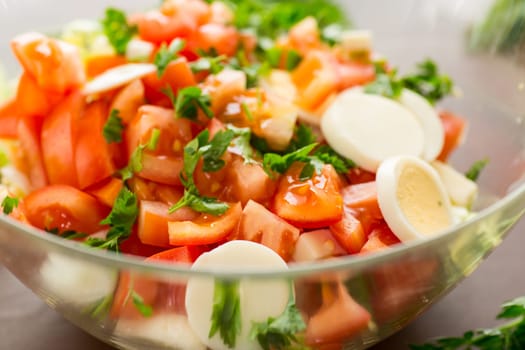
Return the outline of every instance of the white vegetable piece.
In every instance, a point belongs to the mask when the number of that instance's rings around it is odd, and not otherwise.
[[[71,258],[55,253],[49,253],[46,259],[40,269],[40,277],[45,289],[50,291],[59,301],[84,306],[95,303],[113,293],[117,282],[118,275],[116,270],[111,268],[101,266]]]
[[[463,174],[454,169],[449,165],[439,161],[433,161],[432,165],[439,175],[447,191],[452,203],[455,205],[467,208],[471,207],[478,195],[478,187],[476,183],[468,178]]]
[[[421,124],[424,134],[424,148],[422,158],[428,161],[433,161],[439,156],[444,144],[445,134],[443,125],[434,107],[422,96],[408,89],[403,89],[399,102],[408,109],[413,112]]]
[[[235,350],[244,350],[261,349],[260,345],[249,336],[253,322],[264,322],[270,317],[278,317],[284,311],[290,296],[290,287],[289,282],[282,280],[274,280],[262,279],[260,280],[242,280],[239,284],[241,323],[241,330],[236,340]],[[193,265],[193,269],[205,268],[220,271],[226,271],[230,269],[239,269],[284,270],[288,269],[286,263],[277,253],[263,245],[249,241],[236,240],[226,243],[211,251],[200,256]],[[200,340],[213,350],[229,350],[218,333],[211,338],[208,337],[211,325],[215,281],[209,277],[194,277],[189,280],[187,286],[185,303],[190,325]]]
[[[302,233],[299,237],[297,241],[293,257],[294,261],[299,262],[315,261],[335,256],[347,255],[346,252],[334,238],[330,230],[325,229]]]
[[[140,62],[147,61],[152,54],[155,48],[155,46],[151,43],[140,39],[134,38],[128,44],[126,48],[126,58],[130,61]]]
[[[414,114],[395,101],[382,96],[366,94],[358,89],[349,89],[340,94],[324,114],[321,121],[321,128],[329,145],[340,154],[352,160],[358,165],[368,171],[375,172],[382,161],[392,156],[405,155],[421,156],[424,148],[424,134],[421,126]]]
[[[346,51],[353,52],[368,52],[372,51],[372,32],[367,30],[347,30],[342,32],[341,37],[341,44],[342,48]]]
[[[144,63],[131,63],[123,65],[108,70],[96,77],[85,85],[83,91],[84,95],[89,95],[101,93],[126,85],[136,79],[139,79],[147,75],[156,71],[156,67],[154,64]]]
[[[409,156],[399,156],[390,158],[383,162],[379,168],[376,177],[378,201],[385,220],[396,236],[403,242],[433,236],[445,230],[454,223],[449,197],[443,184],[436,171],[426,162],[417,157]]]
[[[117,336],[128,338],[129,337],[146,340],[164,347],[180,350],[205,350],[206,346],[199,340],[189,325],[186,317],[182,315],[170,313],[160,314],[138,320],[119,319],[114,332]]]

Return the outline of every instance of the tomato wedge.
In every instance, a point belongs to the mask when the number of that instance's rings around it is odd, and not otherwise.
[[[440,112],[440,118],[444,128],[445,132],[445,139],[443,149],[438,157],[438,161],[439,160],[446,162],[451,153],[460,145],[464,136],[465,131],[467,124],[466,120],[454,114],[447,111]]]
[[[50,184],[65,184],[78,187],[77,172],[75,158],[75,147],[78,123],[84,107],[84,100],[80,93],[73,93],[61,102],[53,111],[49,116],[45,118],[42,126],[41,139],[43,158],[46,170]]]
[[[137,24],[140,37],[144,40],[157,44],[168,43],[175,38],[186,38],[192,35],[197,27],[196,19],[188,16],[183,13],[173,13],[172,15],[168,16],[157,10],[153,10],[146,13],[134,15],[129,21]]]
[[[41,229],[57,229],[61,232],[71,230],[90,234],[100,230],[103,227],[99,224],[107,215],[109,210],[102,205],[93,197],[73,187],[65,185],[50,185],[37,190],[29,194],[24,200],[24,205],[27,218],[31,224]]]
[[[296,162],[281,179],[274,199],[273,208],[277,215],[298,227],[305,228],[322,228],[333,224],[341,220],[343,213],[343,200],[340,193],[340,180],[334,168],[330,165],[324,165],[321,173],[313,175],[311,179],[304,181],[298,180],[304,165]]]
[[[38,189],[47,185],[48,181],[43,159],[40,137],[42,122],[39,118],[29,117],[21,117],[18,123],[17,130],[18,137],[23,156],[24,167],[24,171],[28,176],[33,189]]]
[[[5,138],[16,138],[18,132],[17,132],[19,116],[17,101],[14,99],[12,99],[7,101],[0,105],[0,137]]]
[[[203,253],[207,251],[206,247],[200,246],[183,246],[166,250],[151,256],[146,259],[146,261],[161,261],[174,263],[178,263],[191,264]]]
[[[62,96],[61,94],[47,92],[37,85],[36,81],[28,73],[24,72],[20,78],[18,85],[16,99],[19,113],[30,116],[37,116],[46,117]]]
[[[78,49],[73,45],[67,43],[56,39],[50,38],[38,33],[31,32],[15,37],[11,42],[11,46],[16,56],[28,74],[35,79],[38,86],[47,91],[59,93],[63,94],[83,85],[86,79],[82,62]]]
[[[123,186],[123,180],[116,178],[112,177],[105,180],[100,183],[96,184],[88,189],[86,189],[86,192],[93,196],[100,202],[105,205],[109,207],[113,207],[115,201],[119,193]]]
[[[116,170],[112,160],[112,157],[109,146],[103,135],[103,130],[108,114],[108,110],[105,102],[99,101],[89,105],[76,124],[79,131],[76,137],[75,152],[74,158],[76,162],[76,171],[79,188],[83,189],[95,184],[111,176]]]
[[[214,49],[220,55],[233,56],[237,50],[239,43],[239,35],[237,31],[234,27],[216,23],[209,23],[199,27],[196,34],[194,43],[197,48],[207,51]]]
[[[140,202],[140,208],[138,220],[138,236],[140,241],[144,244],[162,247],[170,247],[170,242],[168,228],[168,222],[175,221],[192,221],[200,215],[189,208],[182,208],[169,215],[169,206],[161,202],[144,200]]]
[[[368,236],[368,239],[362,248],[360,253],[369,253],[379,251],[389,247],[396,244],[400,243],[400,241],[385,223],[374,229]]]
[[[110,111],[115,110],[119,110],[119,116],[122,120],[124,124],[128,124],[137,114],[138,109],[145,103],[145,98],[144,85],[141,80],[135,80],[127,85],[118,92],[113,101],[110,107]]]
[[[330,229],[336,239],[344,248],[348,253],[353,254],[358,253],[366,242],[366,234],[360,221],[356,217],[353,210],[345,206],[342,220],[331,226]]]
[[[137,175],[145,179],[157,182],[163,184],[181,186],[180,174],[184,166],[182,157],[157,156],[145,153],[142,158],[142,170]]]
[[[219,217],[207,214],[202,214],[193,221],[173,221],[168,223],[169,239],[169,243],[174,246],[185,245],[201,245],[217,243],[225,239],[236,227],[242,214],[242,207],[240,203],[233,203],[226,213]]]

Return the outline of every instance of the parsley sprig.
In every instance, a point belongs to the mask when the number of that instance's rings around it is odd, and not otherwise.
[[[184,147],[184,167],[181,176],[181,181],[185,188],[183,197],[174,205],[168,211],[173,212],[183,207],[187,206],[198,212],[211,214],[216,216],[224,214],[229,208],[227,204],[219,201],[215,198],[201,196],[194,182],[193,175],[200,159],[203,158],[203,171],[208,172],[214,172],[224,168],[225,162],[221,158],[231,143],[235,135],[232,130],[220,131],[209,141],[209,131],[206,129]]]
[[[212,119],[214,114],[210,107],[211,107],[211,97],[200,88],[196,86],[190,86],[180,90],[175,98],[172,90],[168,89],[166,93],[171,100],[174,106],[176,114],[179,117],[185,118],[195,122],[198,120],[199,110],[201,110],[207,118]]]
[[[119,171],[124,181],[128,180],[132,178],[134,173],[137,173],[141,171],[143,167],[142,164],[143,154],[146,149],[152,151],[156,149],[160,136],[160,129],[153,129],[151,135],[150,139],[148,143],[139,145],[133,152],[130,157],[130,159],[127,166]]]
[[[392,69],[389,73],[385,68],[385,61],[374,62],[376,74],[376,79],[372,82],[368,84],[364,87],[364,92],[370,94],[375,94],[394,99],[399,98],[402,92],[403,86],[402,81],[397,78],[397,71]]]
[[[171,42],[169,46],[164,43],[161,47],[156,54],[154,58],[154,63],[157,68],[157,75],[159,78],[162,77],[166,69],[170,62],[178,58],[178,54],[185,46],[185,41],[177,38]]]
[[[4,214],[8,215],[12,213],[13,210],[17,207],[19,203],[19,199],[14,197],[7,196],[2,200],[1,204],[2,208]]]
[[[223,281],[215,280],[214,290],[213,305],[211,320],[211,325],[208,337],[211,338],[218,332],[225,345],[226,345],[230,348],[234,348],[236,344],[238,334],[240,333],[242,325],[240,307],[240,300],[239,281]]]
[[[483,169],[487,166],[489,162],[489,158],[486,158],[479,160],[474,163],[465,174],[465,176],[469,179],[473,181],[477,181]]]
[[[480,329],[473,331],[469,331],[458,337],[449,337],[436,339],[433,342],[421,345],[410,345],[411,350],[465,350],[469,349],[490,350],[519,350],[525,348],[525,297],[520,297],[503,304],[502,309],[496,318],[500,319],[511,320],[507,323],[494,329]]]
[[[298,342],[296,335],[306,329],[306,325],[294,301],[290,300],[284,312],[277,318],[270,317],[266,322],[254,323],[251,330],[250,335],[251,338],[258,341],[261,346],[264,350],[275,350],[286,349],[293,344]]]
[[[121,10],[114,8],[107,8],[102,23],[104,33],[115,50],[117,54],[122,55],[126,53],[127,46],[138,30],[136,26],[129,25],[127,21],[126,14]]]
[[[105,139],[108,143],[118,143],[122,141],[122,134],[124,129],[124,125],[120,116],[119,110],[113,109],[110,113],[110,115],[107,120],[103,128],[103,135]]]

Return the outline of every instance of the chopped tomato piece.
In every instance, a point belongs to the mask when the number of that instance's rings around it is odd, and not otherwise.
[[[321,44],[320,35],[318,24],[316,19],[312,17],[306,17],[291,28],[289,32],[289,42],[292,47],[298,51],[303,55],[306,54],[312,50],[319,48]]]
[[[11,42],[11,46],[16,56],[26,71],[36,82],[38,86],[45,90],[63,94],[83,85],[85,81],[85,76],[81,58],[78,50],[75,46],[53,38],[50,38],[38,33],[32,32],[16,36]]]
[[[330,230],[324,229],[312,231],[303,233],[300,235],[296,245],[294,255],[293,254],[294,261],[300,262],[315,261],[336,256],[346,255],[347,253],[345,249],[339,244]]]
[[[389,247],[396,244],[400,243],[400,241],[385,223],[376,228],[369,234],[367,242],[365,243],[360,252],[361,253],[367,253],[379,251]]]
[[[241,157],[235,157],[228,169],[226,180],[229,185],[231,196],[239,201],[244,205],[250,200],[251,200],[261,203],[266,203],[270,201],[276,189],[276,182],[272,180],[259,164],[246,163]]]
[[[323,291],[323,305],[308,321],[305,337],[307,344],[316,346],[324,343],[328,344],[347,339],[349,339],[368,328],[368,325],[371,320],[371,315],[365,308],[360,305],[350,296],[343,283],[339,282],[336,287],[326,284],[322,285]]]
[[[126,130],[126,137],[128,153],[130,156],[139,145],[148,143],[154,129],[158,129],[160,134],[157,146],[155,150],[145,152],[157,155],[178,156],[182,156],[184,146],[192,139],[191,124],[189,120],[182,118],[175,118],[173,110],[150,105],[145,105],[140,107],[136,116],[131,121]]]
[[[375,181],[376,177],[375,173],[369,172],[360,168],[356,167],[351,169],[350,169],[349,173],[346,176],[350,184],[358,184],[362,183]]]
[[[230,166],[232,159],[232,153],[226,152],[221,159],[225,162],[225,166],[221,169],[217,171],[213,172],[204,172],[203,167],[204,162],[200,160],[195,170],[194,175],[194,181],[200,193],[205,196],[212,197],[221,197],[225,191],[225,185],[224,185]]]
[[[117,55],[97,55],[95,56],[90,56],[85,62],[85,70],[88,78],[92,78],[97,76],[103,73],[107,70],[127,63],[127,59],[123,56]]]
[[[42,153],[46,170],[50,184],[65,184],[77,187],[78,185],[75,157],[75,147],[78,123],[81,114],[84,107],[84,98],[78,93],[73,93],[61,102],[43,122],[41,136]]]
[[[358,253],[366,242],[366,235],[361,222],[356,217],[353,210],[345,205],[343,219],[330,227],[330,229],[336,239],[344,248],[348,253],[353,254]]]
[[[123,184],[123,180],[113,177],[109,178],[93,186],[86,190],[89,194],[93,196],[100,202],[109,207],[113,207],[115,201],[122,188]]]
[[[17,132],[19,117],[18,105],[16,99],[12,99],[7,101],[0,105],[0,137],[5,138],[17,138]]]
[[[157,10],[153,10],[146,13],[134,15],[129,21],[137,24],[140,37],[144,40],[149,41],[156,44],[169,43],[175,38],[188,38],[196,30],[197,24],[196,19],[183,13],[174,13],[168,16]]]
[[[219,55],[234,56],[237,50],[239,42],[239,35],[237,31],[234,27],[217,23],[210,23],[200,26],[197,30],[194,43],[197,49],[198,48],[206,51],[215,50]]]
[[[172,221],[168,223],[169,239],[170,244],[175,246],[184,245],[201,245],[217,243],[225,239],[236,227],[242,215],[242,208],[240,203],[233,203],[226,213],[218,217],[207,214],[202,214],[197,218],[192,221]]]
[[[110,111],[117,110],[119,111],[119,116],[124,124],[128,124],[137,114],[138,109],[145,104],[145,96],[144,85],[141,80],[135,80],[120,90],[115,97],[110,107]]]
[[[446,162],[451,153],[460,145],[463,139],[467,124],[466,120],[458,116],[447,111],[440,112],[441,121],[443,125],[445,132],[445,139],[443,149],[438,157],[438,161],[439,160]]]
[[[36,81],[28,73],[24,72],[20,78],[18,85],[16,99],[19,113],[29,116],[39,116],[43,117],[47,116],[54,106],[59,101],[62,96],[60,94],[47,92],[37,85]]]
[[[152,103],[168,107],[172,105],[172,104],[165,92],[166,89],[171,89],[175,96],[179,90],[186,87],[196,85],[196,79],[186,58],[184,57],[179,57],[179,58],[170,62],[167,66],[162,76],[159,78],[156,71],[143,78],[146,98]]]
[[[78,182],[79,188],[83,189],[99,182],[111,176],[116,170],[112,160],[112,157],[109,146],[103,135],[103,131],[105,123],[109,114],[105,102],[99,101],[89,105],[77,122],[77,126],[79,131],[76,140],[75,150],[76,172],[78,176]]]
[[[41,119],[33,117],[21,117],[18,123],[17,130],[18,138],[20,142],[20,147],[22,151],[22,155],[24,167],[23,171],[27,174],[33,189],[38,189],[48,185],[48,180],[44,165],[40,138],[42,122]]]
[[[153,190],[154,195],[157,201],[160,201],[170,206],[176,204],[182,197],[184,193],[184,187],[179,187],[155,183]]]
[[[184,165],[182,157],[157,156],[145,153],[142,158],[142,170],[137,175],[143,178],[163,184],[181,186],[180,175]]]
[[[314,173],[311,179],[304,181],[298,180],[304,164],[297,163],[291,167],[279,182],[277,192],[274,199],[274,209],[277,215],[296,226],[304,228],[322,228],[333,224],[341,220],[343,213],[343,199],[340,193],[340,180],[334,168],[330,165],[325,165],[320,174]]]
[[[375,68],[372,64],[350,63],[335,63],[335,69],[337,73],[338,81],[338,90],[342,90],[356,86],[361,85],[367,84],[375,79]]]
[[[110,317],[114,319],[139,319],[144,318],[134,303],[134,296],[139,296],[142,300],[143,304],[153,308],[157,295],[160,283],[151,277],[125,271],[121,271],[119,278],[119,282],[113,297],[113,303],[110,312]]]
[[[230,69],[226,69],[215,75],[210,75],[203,84],[204,90],[210,95],[212,104],[211,107],[215,115],[220,115],[229,103],[233,101],[235,97],[243,94],[246,89],[246,73],[239,71]]]
[[[98,231],[103,227],[99,224],[107,215],[109,210],[98,202],[95,198],[73,187],[65,185],[50,185],[32,192],[24,200],[24,206],[26,210],[26,216],[31,224],[41,229],[57,229],[61,232],[69,230],[90,234]]]
[[[161,4],[160,10],[164,15],[169,16],[173,16],[179,14],[189,17],[194,18],[198,25],[202,25],[208,22],[210,18],[211,14],[211,10],[210,6],[201,0],[166,0]]]
[[[120,244],[119,248],[120,252],[124,254],[128,254],[142,257],[146,258],[162,251],[166,249],[163,247],[153,246],[142,243],[138,237],[137,233],[134,229],[130,236],[122,242]]]
[[[371,214],[374,218],[381,219],[383,218],[378,202],[377,197],[377,187],[375,181],[354,185],[350,185],[344,188],[341,193],[342,193],[344,204],[348,207],[357,210],[364,210]]]
[[[140,209],[138,221],[138,237],[142,243],[155,246],[165,247],[169,247],[170,245],[168,229],[168,222],[173,221],[182,221],[193,220],[199,215],[189,208],[182,208],[169,215],[169,206],[161,202],[147,201],[140,201]]]
[[[260,243],[270,248],[280,255],[286,262],[291,259],[295,249],[295,245],[299,236],[300,230],[282,219],[257,202],[249,200],[244,209],[235,235],[235,239],[248,240]]]
[[[203,253],[208,250],[202,246],[183,246],[181,247],[174,248],[167,250],[165,250],[149,257],[145,261],[162,261],[176,263],[180,263],[191,264]]]

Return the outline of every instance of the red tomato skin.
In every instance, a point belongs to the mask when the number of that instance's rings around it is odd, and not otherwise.
[[[19,114],[18,105],[16,99],[11,99],[0,104],[0,137],[5,138],[16,138],[18,133],[17,128],[18,130]]]
[[[30,181],[33,189],[38,189],[48,185],[48,179],[44,164],[41,143],[41,137],[42,121],[40,118],[28,117],[20,117],[17,127],[17,134],[20,142],[20,146],[23,156],[24,170]]]
[[[361,222],[356,217],[351,209],[345,206],[342,220],[330,227],[331,232],[339,244],[350,254],[354,254],[359,252],[366,242],[366,235]]]
[[[112,160],[112,155],[110,151],[110,147],[103,135],[103,129],[109,114],[107,106],[102,100],[89,105],[82,116],[79,120],[77,125],[79,131],[76,137],[75,151],[76,171],[78,177],[77,181],[79,188],[84,189],[97,183],[111,176],[116,170]]]
[[[204,246],[182,246],[162,251],[158,253],[147,258],[146,261],[160,261],[173,263],[192,264],[200,255],[209,250]]]
[[[199,27],[195,35],[195,39],[194,43],[195,47],[196,48],[208,51],[215,49],[219,55],[233,56],[236,52],[239,44],[239,35],[237,31],[234,27],[216,23],[209,23]]]
[[[467,127],[467,121],[461,117],[447,111],[442,111],[439,115],[445,131],[445,139],[443,148],[439,156],[438,155],[438,160],[445,162],[447,161],[451,154],[461,143],[464,137],[465,131]]]
[[[156,44],[169,43],[175,38],[188,38],[196,30],[197,24],[195,19],[179,13],[171,16],[167,16],[161,12],[156,10],[153,10],[146,13],[137,15],[133,17],[132,22],[137,23],[139,34],[142,39]]]
[[[157,182],[157,183],[175,186],[181,186],[180,174],[184,166],[182,157],[157,156],[145,153],[143,154],[142,163],[143,168],[137,175],[145,179]]]
[[[102,229],[100,222],[107,216],[109,209],[100,204],[95,198],[73,187],[65,185],[50,185],[34,191],[24,198],[24,203],[25,213],[29,221],[32,225],[44,230],[57,228],[61,232],[69,230],[90,234],[98,231]]]
[[[24,72],[21,77],[17,89],[17,94],[16,99],[19,113],[28,116],[39,116],[43,117],[47,116],[52,109],[63,96],[60,94],[47,92],[37,85],[36,81],[26,72]]]
[[[322,228],[336,223],[341,220],[343,213],[343,201],[340,191],[340,180],[334,168],[330,165],[325,165],[321,174],[314,174],[311,179],[304,181],[299,181],[299,175],[302,170],[303,164],[297,164],[292,166],[279,182],[276,194],[274,198],[273,207],[276,214],[295,226],[302,228]]]
[[[50,184],[64,184],[78,187],[76,165],[74,152],[76,140],[78,121],[84,107],[84,101],[83,96],[79,93],[73,93],[65,99],[57,106],[49,116],[45,118],[42,126],[41,143],[44,163]]]

